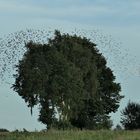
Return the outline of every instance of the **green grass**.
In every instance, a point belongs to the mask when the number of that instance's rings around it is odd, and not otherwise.
[[[54,130],[47,132],[40,132],[22,133],[0,133],[0,140],[140,140],[140,131],[102,131],[104,130],[100,131],[52,131]]]

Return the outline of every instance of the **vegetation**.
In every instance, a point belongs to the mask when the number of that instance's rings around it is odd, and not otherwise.
[[[0,140],[47,140],[45,139],[50,140],[140,140],[140,132],[138,131],[87,131],[83,130],[85,131],[51,131],[44,133],[45,132],[40,133],[42,132],[23,133],[5,133],[7,134],[1,133],[0,136]]]
[[[15,83],[12,88],[22,97],[31,109],[31,114],[34,106],[38,104],[40,105],[40,111],[39,120],[44,124],[46,124],[48,129],[54,127],[59,129],[63,129],[76,127],[82,129],[109,129],[112,125],[110,118],[109,113],[117,111],[121,98],[124,98],[119,93],[121,89],[120,84],[115,82],[115,77],[111,69],[106,66],[106,60],[102,54],[97,50],[96,45],[90,41],[86,38],[82,38],[77,36],[76,35],[72,36],[68,34],[61,34],[57,30],[53,39],[49,39],[48,43],[43,45],[31,42],[25,45],[27,50],[23,58],[17,66],[17,73],[15,76]]]
[[[0,128],[0,132],[9,132],[9,130],[2,128]]]
[[[123,128],[118,124],[117,124],[114,130],[117,131],[123,130]]]
[[[128,130],[140,129],[140,104],[132,102],[129,102],[128,104],[122,112],[122,118],[121,122],[125,129]]]

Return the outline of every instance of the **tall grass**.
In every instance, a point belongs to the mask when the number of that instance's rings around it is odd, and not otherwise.
[[[99,131],[58,131],[50,130],[52,131],[44,132],[40,132],[22,133],[0,133],[0,140],[140,140],[140,131],[103,131],[105,130]]]

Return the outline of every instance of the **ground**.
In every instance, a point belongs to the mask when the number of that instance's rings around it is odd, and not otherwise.
[[[107,131],[103,130],[99,131],[85,131],[87,130],[81,131],[60,131],[50,130],[52,131],[44,132],[29,132],[23,133],[19,132],[13,133],[0,133],[0,140],[140,140],[140,131]]]

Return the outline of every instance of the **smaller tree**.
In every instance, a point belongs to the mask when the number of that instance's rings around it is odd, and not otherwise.
[[[0,128],[0,132],[9,132],[9,130],[2,128]]]
[[[132,102],[129,101],[129,102],[125,108],[121,113],[123,117],[121,118],[121,122],[125,129],[128,130],[140,129],[140,104]]]
[[[122,129],[121,125],[117,124],[114,130],[117,131],[121,131]]]

